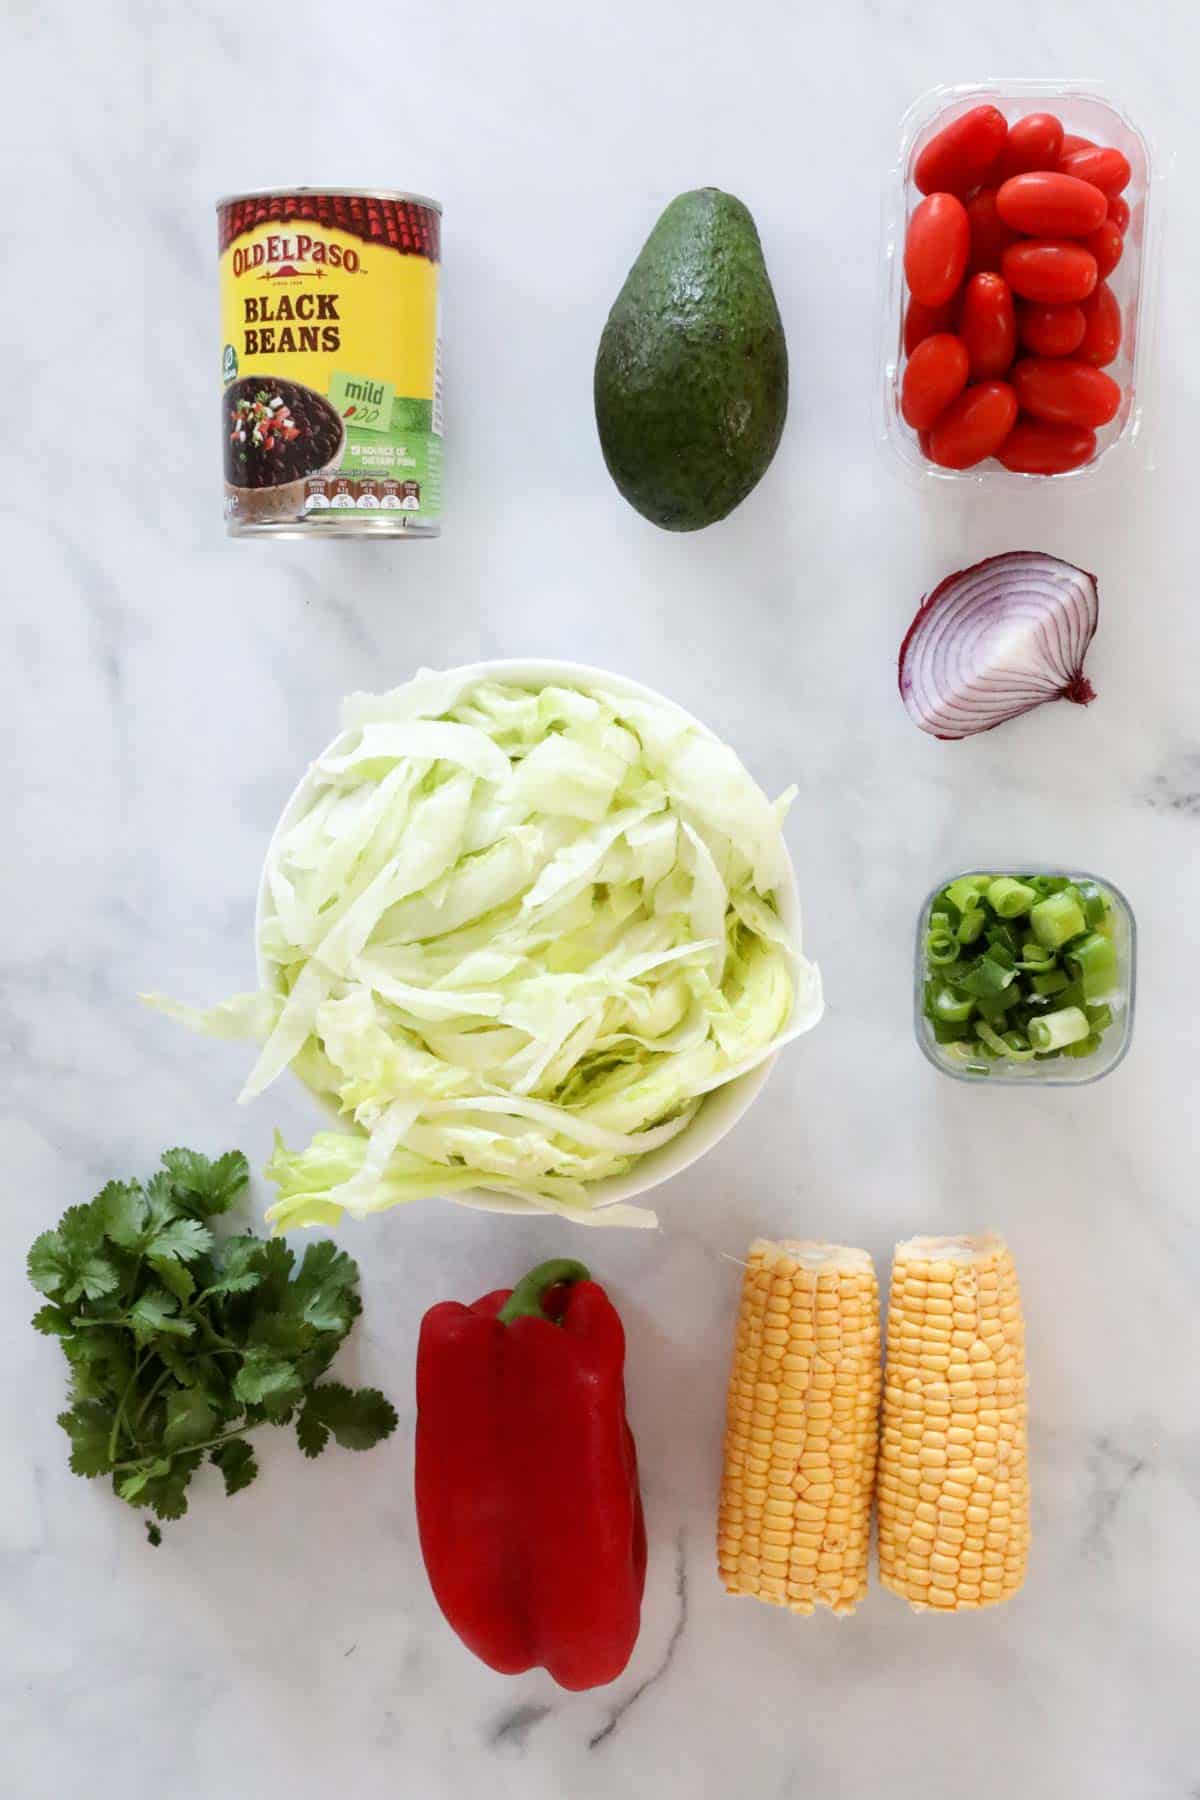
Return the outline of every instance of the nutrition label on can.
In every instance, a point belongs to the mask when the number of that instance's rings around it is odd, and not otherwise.
[[[331,508],[404,513],[412,515],[413,524],[423,511],[424,499],[421,483],[415,479],[327,477],[317,476],[306,481],[303,508],[306,515],[325,511]]]

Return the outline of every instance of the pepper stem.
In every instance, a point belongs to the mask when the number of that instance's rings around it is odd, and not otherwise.
[[[497,1316],[500,1323],[507,1324],[520,1317],[543,1317],[542,1300],[547,1290],[560,1283],[571,1283],[590,1279],[590,1272],[582,1263],[569,1259],[552,1259],[537,1266],[522,1278]]]

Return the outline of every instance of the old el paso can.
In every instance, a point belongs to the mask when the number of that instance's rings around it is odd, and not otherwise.
[[[394,192],[299,188],[224,198],[218,202],[222,349],[221,419],[226,523],[230,534],[436,536],[440,531],[442,432],[439,276],[441,207],[431,199]]]

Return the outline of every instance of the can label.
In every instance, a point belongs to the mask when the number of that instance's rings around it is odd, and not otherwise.
[[[226,519],[234,530],[309,522],[318,530],[334,510],[344,531],[348,512],[363,513],[363,530],[437,531],[441,507],[442,447],[439,280],[440,216],[416,201],[300,192],[230,201],[219,206],[222,408]]]

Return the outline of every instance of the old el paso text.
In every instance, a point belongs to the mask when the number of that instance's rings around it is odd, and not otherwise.
[[[244,297],[244,350],[246,355],[297,352],[336,351],[341,347],[336,294],[301,293],[297,295],[262,296]]]
[[[233,274],[237,277],[267,264],[310,262],[355,273],[361,268],[358,250],[300,233],[294,236],[286,234],[270,234],[266,239],[247,246],[234,247],[232,264]]]

